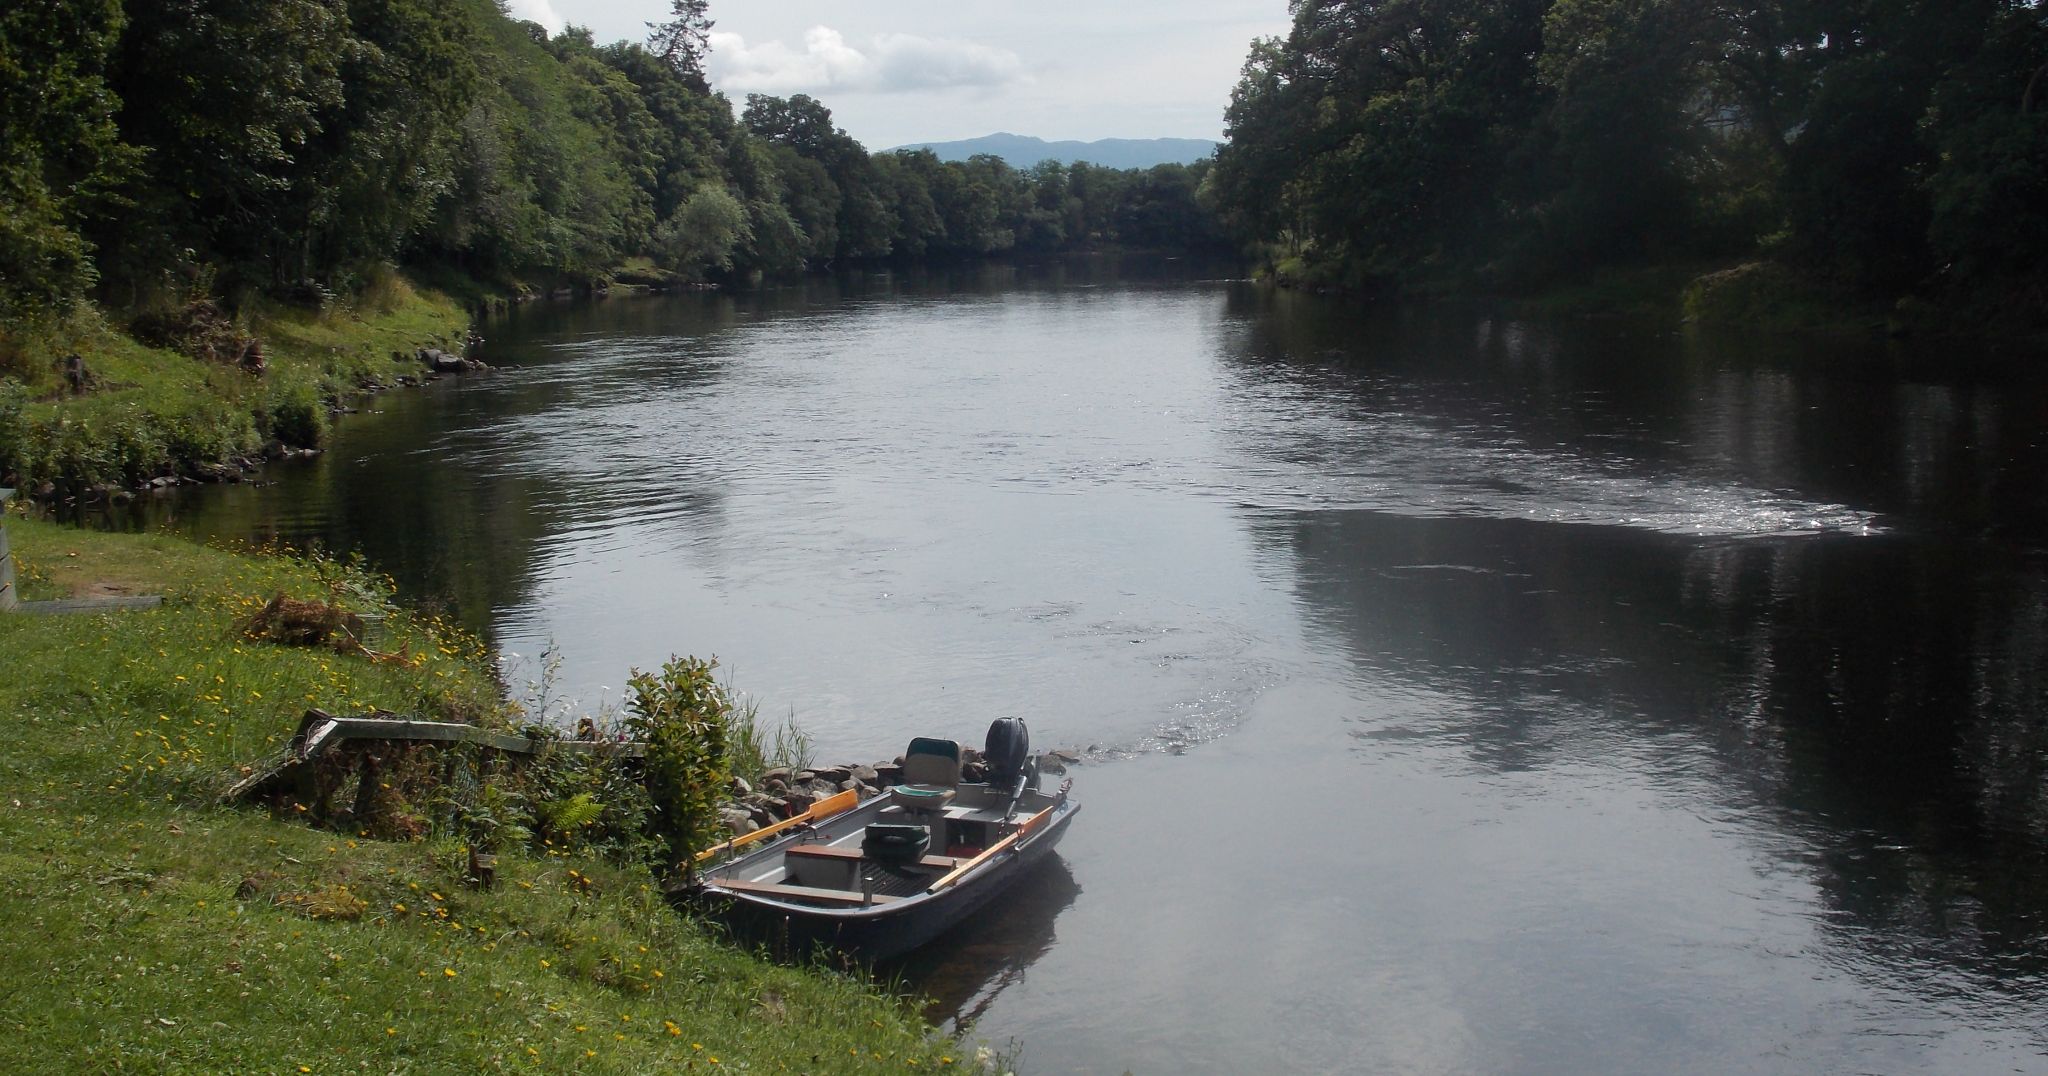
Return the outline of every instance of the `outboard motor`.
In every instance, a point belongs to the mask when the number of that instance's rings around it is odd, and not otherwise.
[[[1035,767],[1030,753],[1028,729],[1022,718],[999,718],[992,723],[987,734],[984,755],[988,786],[1006,790],[1012,809],[1028,783],[1035,783]]]

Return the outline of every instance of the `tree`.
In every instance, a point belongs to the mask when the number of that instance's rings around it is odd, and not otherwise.
[[[701,93],[709,93],[709,88],[704,76],[703,61],[709,53],[709,34],[715,24],[708,16],[708,0],[672,0],[673,19],[660,23],[650,23],[649,51],[676,72],[694,89]]]
[[[685,201],[674,216],[662,226],[657,244],[665,261],[672,267],[693,274],[705,269],[724,271],[732,268],[734,251],[750,234],[747,208],[720,183],[706,182]]]
[[[105,64],[122,26],[118,0],[77,3],[11,5],[0,11],[0,321],[61,309],[78,299],[96,278],[91,245],[82,233],[85,220],[107,201],[135,163],[135,153],[121,142],[112,117],[118,104],[104,77]]]

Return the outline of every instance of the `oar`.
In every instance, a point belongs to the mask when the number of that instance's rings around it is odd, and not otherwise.
[[[859,801],[858,789],[849,789],[816,802],[804,813],[734,838],[697,854],[692,861],[700,863],[715,856],[773,836],[804,824],[823,820],[856,806]]]
[[[967,862],[959,865],[928,887],[927,892],[935,893],[956,883],[959,879],[1011,846],[1043,824],[1057,808],[1056,804],[1043,809],[1021,824],[1011,833]]]

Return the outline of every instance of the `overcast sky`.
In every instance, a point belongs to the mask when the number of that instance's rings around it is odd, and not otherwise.
[[[708,66],[713,85],[741,105],[747,92],[810,94],[831,108],[836,122],[873,151],[913,142],[954,140],[1002,131],[1058,139],[1185,137],[1221,139],[1222,113],[1253,38],[1287,30],[1287,0],[1039,0],[1031,3],[991,0],[751,0],[712,0],[713,52]],[[566,22],[590,27],[600,42],[645,38],[645,23],[668,15],[667,0],[508,0],[512,13],[559,30]]]

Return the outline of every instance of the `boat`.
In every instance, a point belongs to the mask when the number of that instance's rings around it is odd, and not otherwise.
[[[1079,807],[1069,797],[1070,779],[1051,790],[1042,789],[1023,720],[1007,717],[992,723],[985,742],[986,781],[962,781],[962,752],[956,740],[915,737],[904,755],[902,782],[862,801],[856,788],[816,802],[807,812],[701,852],[682,893],[688,900],[745,936],[768,941],[778,952],[800,956],[825,947],[868,961],[884,960],[922,946],[970,916],[1049,855]]]

